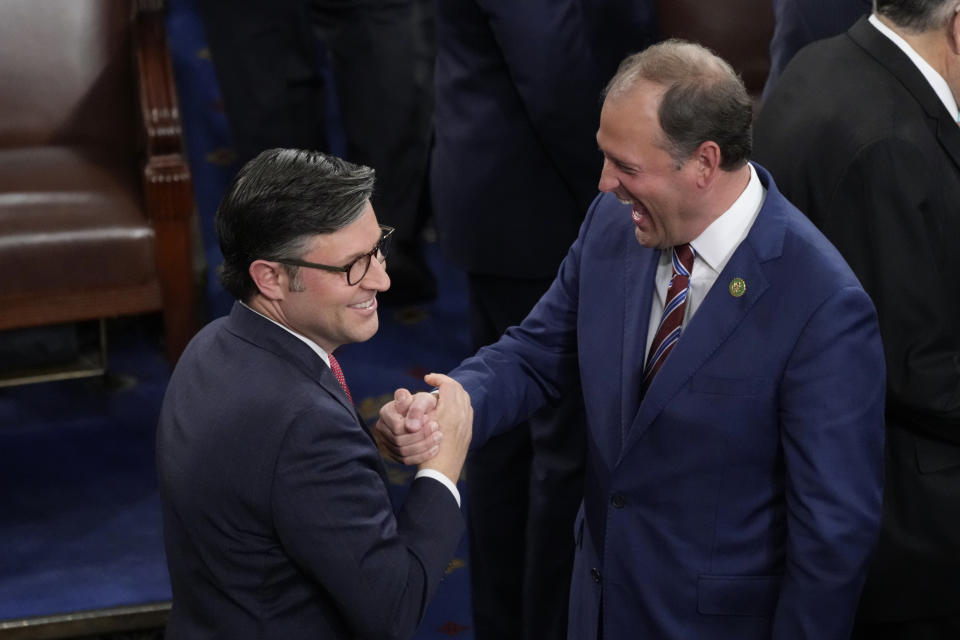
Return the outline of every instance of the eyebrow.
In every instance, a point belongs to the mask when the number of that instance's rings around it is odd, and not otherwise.
[[[626,167],[640,170],[639,169],[639,165],[633,162],[629,162],[622,159],[605,151],[598,145],[598,149],[604,157],[606,159],[621,167]]]
[[[383,231],[381,230],[377,238],[371,246],[366,250],[360,251],[345,258],[341,261],[344,265],[365,255],[370,253],[382,237]]]
[[[600,145],[598,140],[597,149],[603,157],[612,161],[617,162],[623,162],[619,158],[606,150]]]

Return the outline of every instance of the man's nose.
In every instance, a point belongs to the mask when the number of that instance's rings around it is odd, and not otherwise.
[[[598,189],[602,192],[612,192],[619,186],[619,182],[615,176],[608,160],[604,160],[602,167],[598,185]]]
[[[361,281],[361,286],[368,289],[379,291],[386,291],[390,286],[390,279],[386,269],[386,260],[382,262],[374,257],[372,257],[370,266],[367,272]]]

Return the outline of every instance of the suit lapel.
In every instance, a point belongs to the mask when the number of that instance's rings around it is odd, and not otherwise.
[[[650,385],[627,433],[621,453],[621,458],[640,439],[664,408],[684,387],[691,377],[721,346],[737,328],[770,286],[762,263],[781,254],[785,229],[782,209],[784,201],[765,170],[755,165],[761,181],[768,190],[765,202],[747,237],[736,250],[681,335],[679,340]],[[741,278],[746,284],[746,292],[737,298],[729,292],[729,283],[735,278]]]
[[[960,169],[960,128],[954,118],[956,114],[949,114],[938,96],[922,74],[904,52],[868,22],[867,18],[862,18],[848,32],[851,38],[902,84],[905,88],[923,108],[940,143],[957,168]]]
[[[955,122],[946,118],[946,116],[942,116],[936,119],[936,133],[938,140],[946,153],[951,159],[957,170],[960,170],[960,126]]]
[[[272,353],[300,369],[302,373],[319,384],[321,388],[353,415],[357,415],[356,409],[347,399],[345,394],[330,369],[312,349],[296,337],[269,320],[239,303],[235,303],[230,315],[230,330],[239,337]]]
[[[377,447],[373,434],[367,427],[355,406],[351,404],[329,366],[305,343],[284,329],[236,301],[230,313],[228,329],[240,338],[274,354],[278,357],[296,367],[308,378],[316,382],[323,391],[346,409],[356,418],[358,426],[372,442],[374,447]],[[379,459],[378,471],[385,485],[389,481],[382,459]]]
[[[653,380],[636,415],[625,442],[624,451],[633,445],[643,434],[667,404],[684,386],[695,372],[711,357],[742,321],[769,286],[763,268],[749,245],[743,243],[734,254],[683,331],[681,337]],[[747,284],[746,292],[740,297],[734,297],[728,290],[729,282],[735,278],[742,278]]]
[[[623,271],[624,277],[623,290],[625,305],[623,312],[623,339],[621,357],[621,442],[623,442],[635,418],[640,402],[640,393],[650,311],[654,289],[654,280],[660,254],[657,250],[641,250],[632,232],[627,237],[628,246],[625,255]]]

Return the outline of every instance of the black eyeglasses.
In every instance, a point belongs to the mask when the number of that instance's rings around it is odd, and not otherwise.
[[[370,252],[360,256],[345,266],[330,266],[297,259],[279,259],[273,261],[287,265],[319,269],[334,272],[346,273],[348,285],[353,286],[358,284],[368,272],[372,257],[376,256],[377,260],[382,264],[386,259],[389,249],[390,239],[395,230],[392,226],[380,225],[381,237]]]

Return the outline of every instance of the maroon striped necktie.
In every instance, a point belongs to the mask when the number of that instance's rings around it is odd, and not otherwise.
[[[645,368],[642,389],[646,390],[680,337],[688,292],[690,275],[696,253],[689,244],[674,246],[672,253],[673,274],[667,290],[664,311],[652,343]]]
[[[352,396],[348,387],[342,370],[337,360],[330,352],[328,356],[331,369],[336,379],[345,393],[351,404],[353,404]]]

